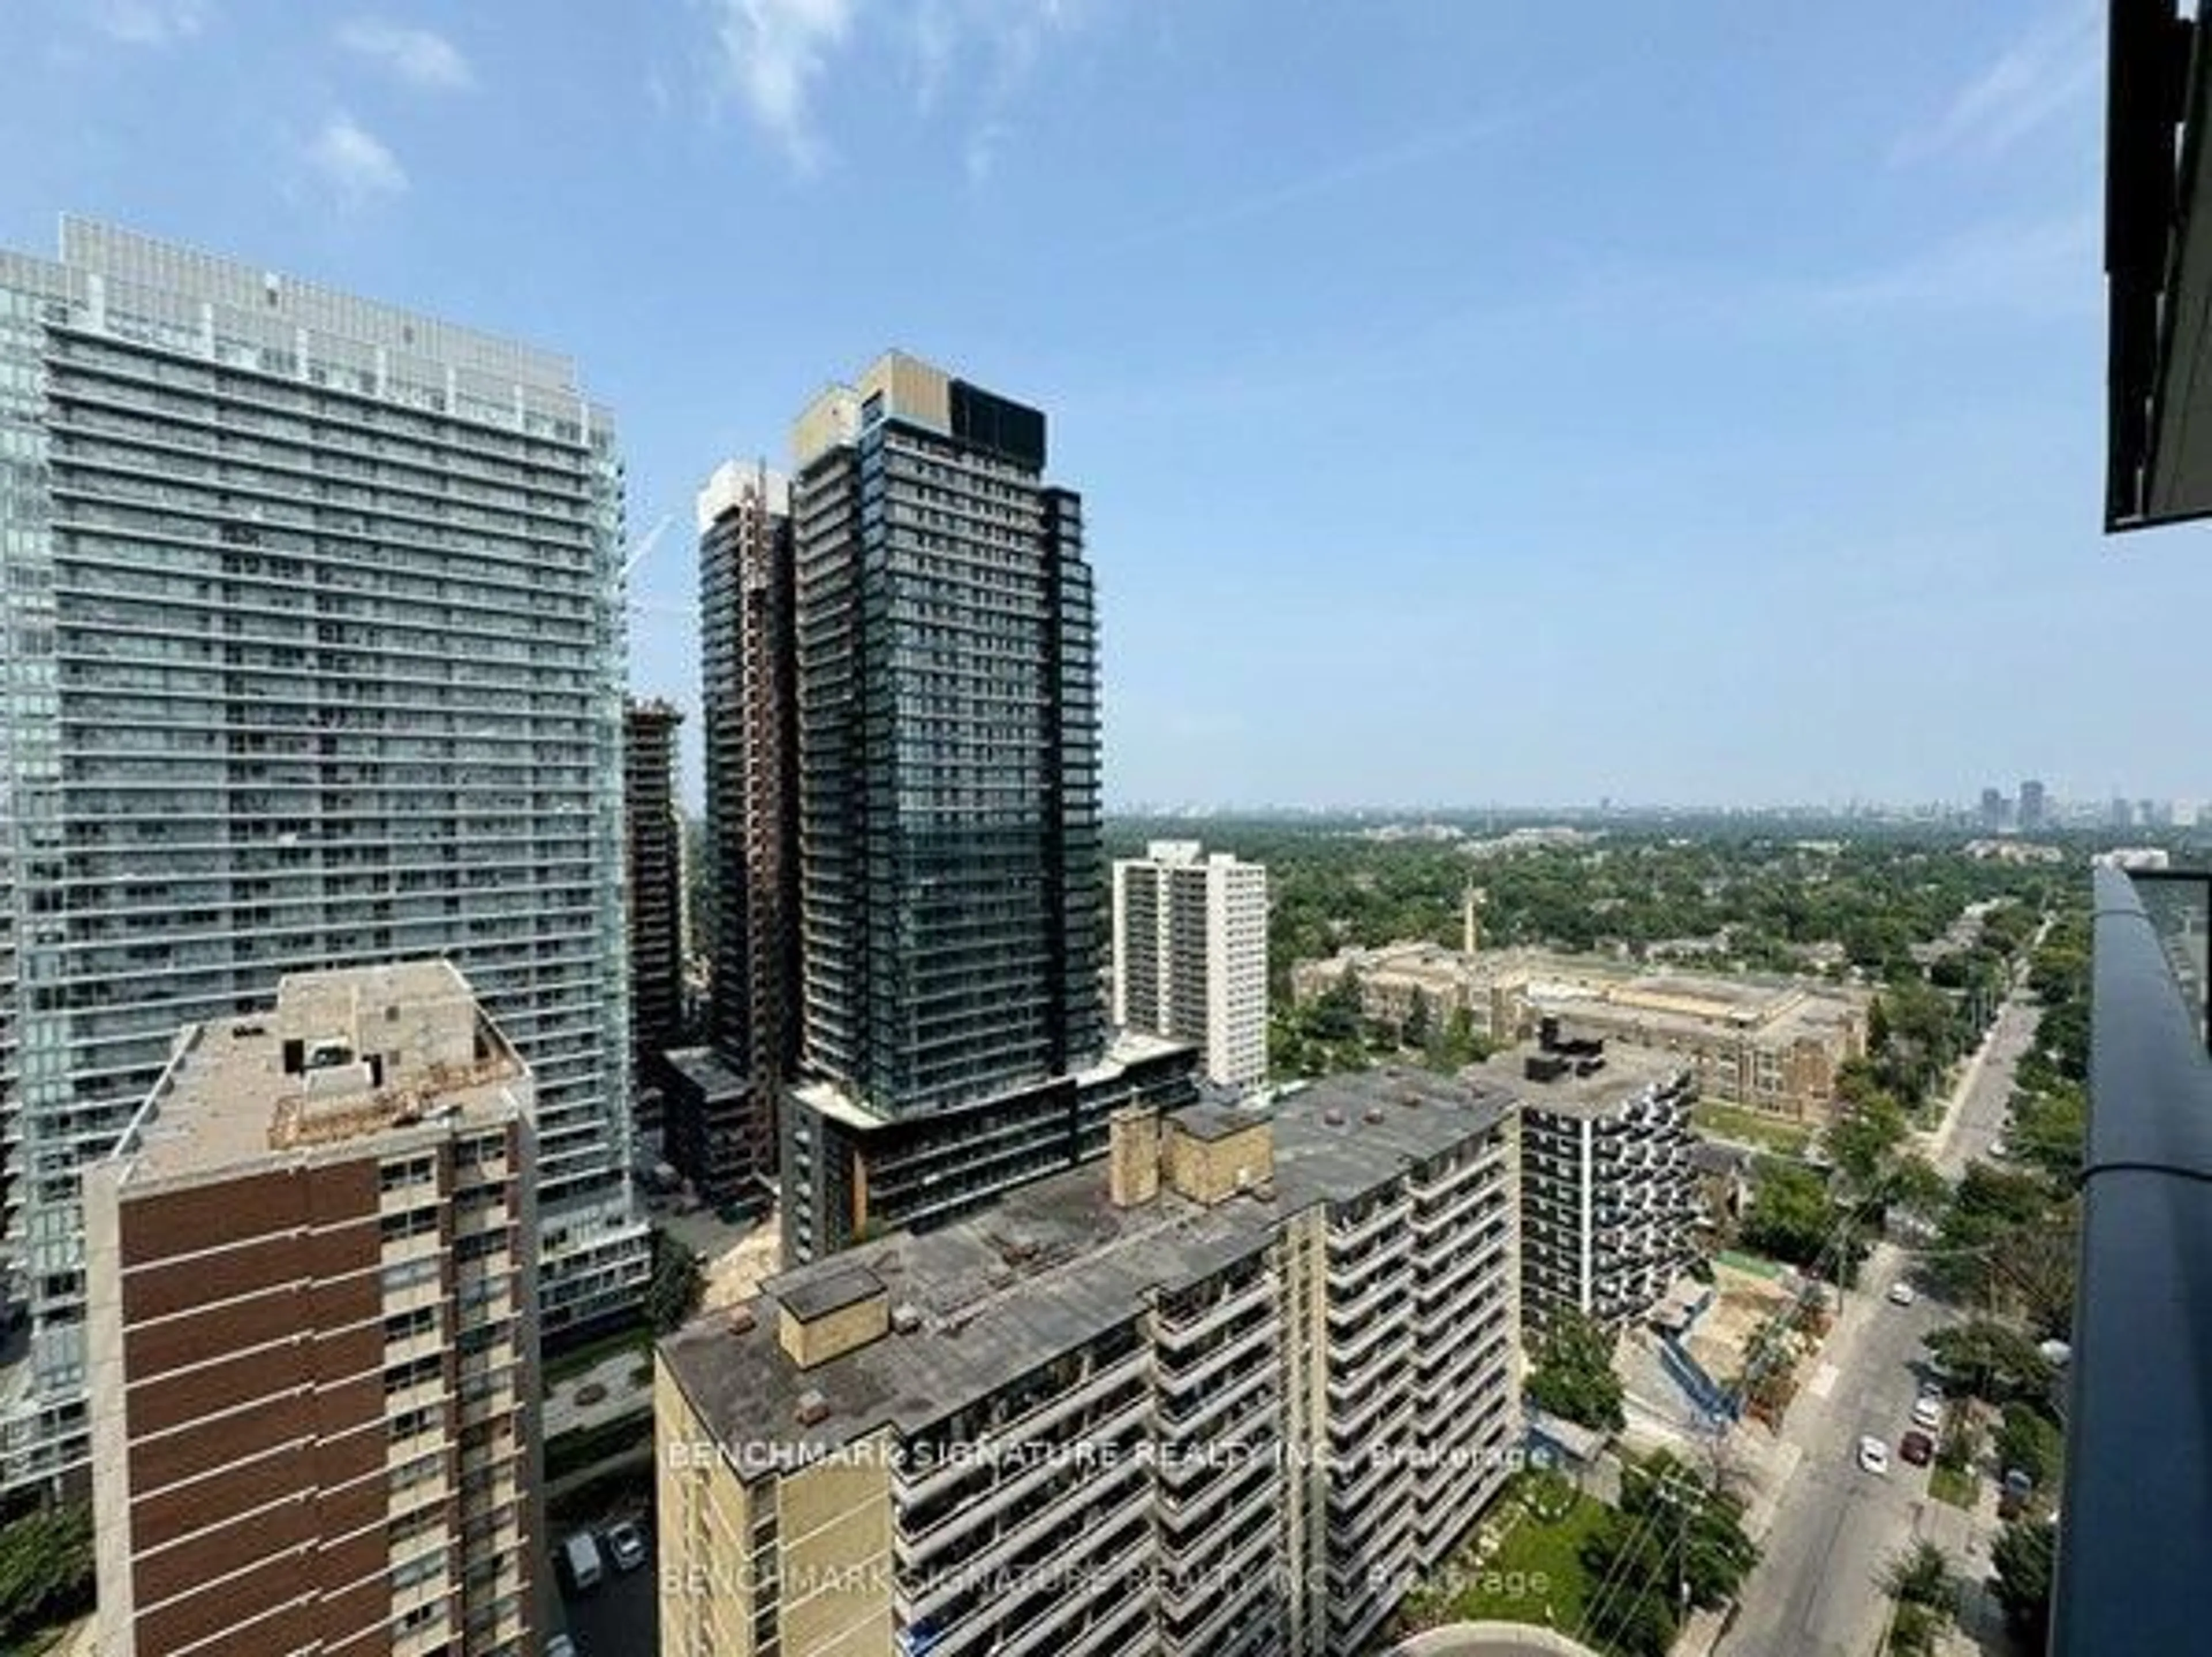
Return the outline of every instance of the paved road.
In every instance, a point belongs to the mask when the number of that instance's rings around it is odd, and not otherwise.
[[[1927,1492],[1927,1471],[1905,1464],[1894,1449],[1909,1421],[1926,1333],[1957,1315],[1924,1296],[1910,1308],[1890,1305],[1886,1292],[1910,1267],[1907,1255],[1886,1243],[1877,1247],[1784,1424],[1783,1438],[1803,1452],[1787,1484],[1735,1623],[1719,1650],[1729,1657],[1870,1657],[1881,1638],[1887,1607],[1879,1581],[1888,1561],[1917,1533],[1933,1534],[1955,1550],[1960,1528]],[[2033,1006],[2011,1002],[2002,1011],[1978,1061],[1966,1071],[1929,1148],[1940,1169],[1953,1178],[2001,1131],[2015,1063],[2028,1045],[2037,1013]],[[1880,1437],[1892,1448],[1891,1471],[1885,1478],[1858,1471],[1855,1448],[1862,1435]],[[1965,1563],[1972,1574],[1986,1569],[1986,1554],[1973,1553]]]
[[[1970,1157],[1986,1157],[1989,1146],[2002,1130],[2015,1065],[2031,1046],[2041,1011],[2035,1003],[2017,997],[2003,1005],[1977,1062],[1964,1075],[1943,1122],[1931,1138],[1929,1154],[1946,1179],[1957,1179]]]
[[[568,1628],[580,1657],[650,1657],[659,1650],[655,1571],[649,1566],[623,1574],[611,1574],[600,1586],[580,1596],[563,1592],[563,1609]]]

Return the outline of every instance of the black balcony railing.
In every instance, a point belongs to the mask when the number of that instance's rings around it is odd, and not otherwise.
[[[2208,1578],[2212,1578],[2212,1057],[2205,1047],[2205,945],[2212,875],[2138,874],[2102,866],[2096,871],[2088,1124],[2065,1470],[2051,1648],[2063,1657],[2204,1649]]]

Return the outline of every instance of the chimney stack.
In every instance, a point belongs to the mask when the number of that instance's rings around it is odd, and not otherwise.
[[[1115,1112],[1109,1120],[1109,1197],[1116,1208],[1140,1207],[1156,1199],[1160,1186],[1161,1131],[1158,1113],[1149,1107],[1132,1105]]]

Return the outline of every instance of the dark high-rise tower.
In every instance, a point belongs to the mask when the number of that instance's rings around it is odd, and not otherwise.
[[[806,848],[804,950],[807,1068],[867,1107],[898,1117],[945,1110],[1097,1058],[1102,1041],[1094,623],[1078,497],[1043,485],[1043,416],[897,355],[872,369],[860,391],[833,390],[802,420],[796,490],[802,837]]]
[[[661,1053],[680,1041],[683,1030],[680,832],[672,787],[680,712],[665,701],[630,701],[625,707],[625,811],[631,982],[631,1033],[635,1069],[641,1080],[659,1080]]]
[[[672,1101],[670,1150],[702,1189],[723,1197],[775,1169],[776,1101],[794,1073],[800,1033],[793,583],[789,489],[786,478],[759,465],[731,461],[717,470],[699,494],[702,690],[713,969],[708,1035],[715,1064],[690,1064]]]
[[[1103,1148],[1105,1112],[1129,1093],[1131,1063],[1105,1059],[1095,616],[1079,495],[1047,484],[1044,416],[913,359],[891,353],[851,386],[831,387],[798,421],[792,501],[804,1039],[781,1140],[787,1248],[802,1259],[876,1225],[926,1223],[975,1205],[1007,1186]],[[1136,1072],[1158,1059],[1187,1086],[1190,1054],[1176,1047],[1136,1060]]]
[[[2019,784],[2017,824],[2023,832],[2034,832],[2045,827],[2047,810],[2045,786],[2039,780],[2027,780]]]

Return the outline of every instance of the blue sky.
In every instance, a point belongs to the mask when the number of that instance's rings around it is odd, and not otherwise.
[[[1430,0],[670,0],[665,4],[310,5],[270,0],[0,0],[0,242],[48,252],[62,210],[106,218],[570,351],[624,425],[636,528],[678,514],[635,580],[633,681],[696,707],[690,494],[720,457],[781,453],[790,416],[815,390],[896,343],[1049,411],[1057,476],[1085,492],[1103,613],[1109,798],[1118,804],[1946,798],[2038,774],[2063,793],[2212,796],[2201,713],[2212,570],[2202,528],[2107,543],[2097,532],[2101,468],[2100,29],[2095,4],[1774,6],[1770,0],[1564,7]]]

